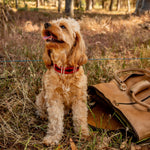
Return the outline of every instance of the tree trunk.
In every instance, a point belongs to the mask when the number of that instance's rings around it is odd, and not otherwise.
[[[73,6],[74,2],[74,0],[65,0],[65,13],[71,17],[75,16],[74,15],[74,6],[73,8],[74,4]]]
[[[130,0],[128,0],[128,12],[130,12]]]
[[[102,7],[104,10],[105,6],[105,0],[102,0]]]
[[[113,5],[114,0],[111,0],[109,8],[110,11],[112,11]]]
[[[145,11],[148,10],[150,10],[150,0],[143,0],[142,2],[141,9]]]
[[[23,0],[24,4],[24,7],[26,7],[26,3],[25,0]]]
[[[150,10],[150,0],[137,0],[136,4],[136,8],[134,13],[137,15],[140,15],[142,12]]]
[[[136,4],[136,0],[132,1],[132,5],[134,8]]]
[[[18,7],[18,0],[15,0],[15,6],[17,10]]]
[[[136,4],[136,8],[134,13],[137,15],[139,15],[139,9],[140,1],[142,0],[137,0]]]
[[[117,0],[117,11],[121,10],[120,9],[120,0]]]
[[[61,13],[62,11],[62,0],[58,0],[58,12]]]
[[[40,0],[40,3],[42,6],[45,5],[45,0]]]
[[[92,7],[93,9],[96,2],[96,0],[92,0]]]
[[[80,6],[81,0],[75,0],[75,7],[79,8]]]
[[[39,6],[39,0],[36,0],[36,8],[40,7]]]
[[[92,0],[86,0],[86,10],[92,10]]]

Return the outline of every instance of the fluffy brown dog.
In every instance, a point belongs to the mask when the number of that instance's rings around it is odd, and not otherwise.
[[[38,113],[42,119],[47,117],[49,121],[48,125],[47,134],[44,138],[43,142],[47,145],[58,144],[61,139],[63,135],[63,122],[64,114],[67,110],[72,109],[74,130],[76,133],[80,133],[84,136],[88,136],[89,134],[87,119],[87,78],[84,73],[82,65],[87,62],[87,57],[85,53],[85,44],[81,35],[80,31],[80,27],[77,21],[73,19],[69,18],[70,19],[65,19],[61,18],[61,19],[54,21],[50,23],[45,23],[42,31],[42,35],[45,41],[45,51],[43,55],[43,59],[47,69],[46,73],[43,76],[43,86],[41,91],[36,100],[36,104],[38,109]],[[46,110],[48,114],[48,118],[46,113]]]

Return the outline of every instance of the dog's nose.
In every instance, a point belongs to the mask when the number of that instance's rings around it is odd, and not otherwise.
[[[44,25],[45,29],[46,29],[52,25],[49,23],[45,23]]]

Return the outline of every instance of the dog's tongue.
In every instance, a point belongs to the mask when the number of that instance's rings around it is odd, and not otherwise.
[[[49,39],[52,40],[56,40],[57,38],[52,35],[48,36],[44,36],[43,39],[45,40]]]
[[[51,35],[49,36],[44,36],[43,39],[45,40],[53,38],[53,36]]]

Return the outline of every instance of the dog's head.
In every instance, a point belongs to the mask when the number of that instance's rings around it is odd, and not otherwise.
[[[80,66],[86,63],[87,61],[87,57],[85,53],[86,47],[85,49],[85,44],[80,32],[80,27],[78,23],[78,22],[73,19],[70,18],[68,19],[61,18],[61,19],[46,23],[44,25],[42,32],[43,39],[45,40],[45,51],[43,55],[43,59],[45,64],[49,69],[52,64],[52,62],[57,64],[61,66]]]

